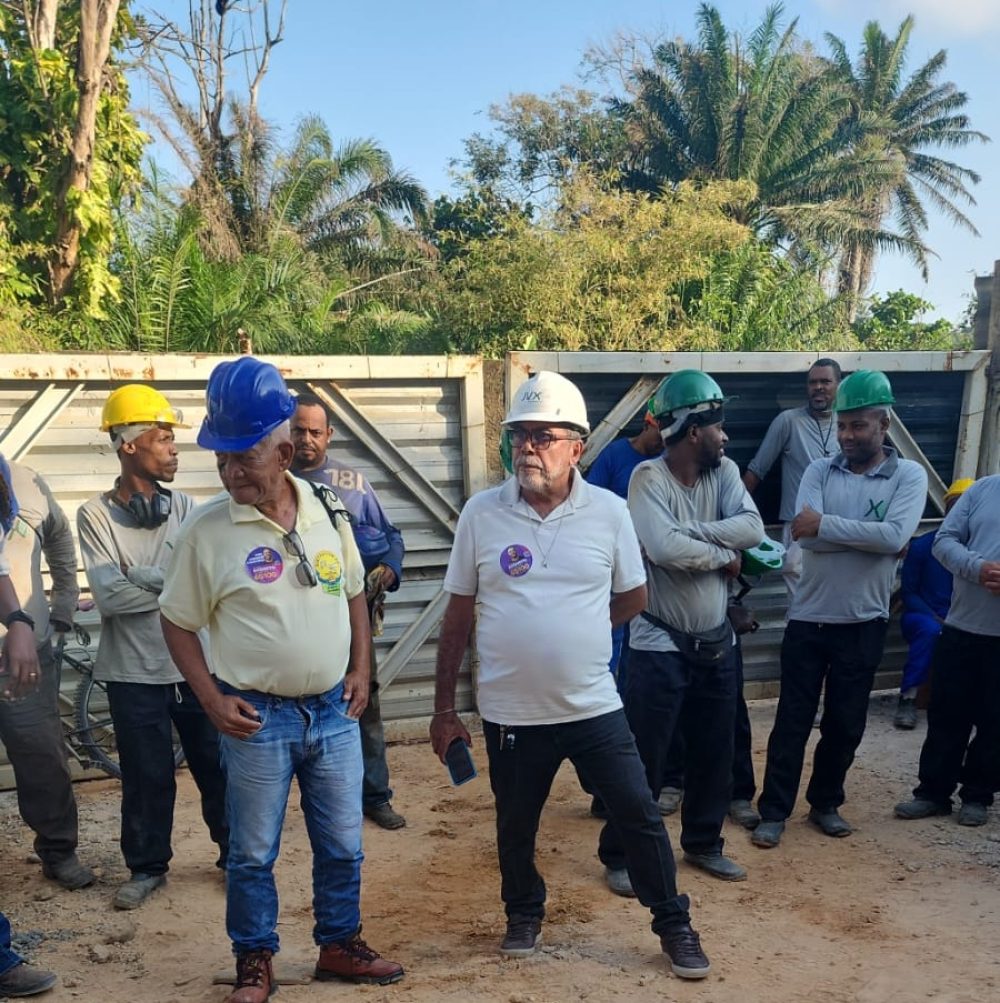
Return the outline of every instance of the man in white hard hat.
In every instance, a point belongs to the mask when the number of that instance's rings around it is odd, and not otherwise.
[[[541,371],[520,385],[503,424],[511,449],[514,477],[469,499],[461,515],[444,585],[450,596],[439,639],[435,709],[431,727],[432,746],[442,760],[454,742],[473,743],[455,710],[456,683],[478,604],[478,697],[497,815],[497,841],[507,928],[499,953],[512,958],[532,955],[539,943],[547,890],[533,860],[539,817],[562,760],[569,758],[602,798],[621,839],[636,895],[653,913],[652,927],[677,976],[703,979],[710,965],[690,924],[688,897],[677,893],[673,855],[608,666],[612,626],[626,621],[642,610],[646,598],[645,575],[638,543],[624,500],[588,484],[576,469],[590,425],[580,390],[559,374]]]

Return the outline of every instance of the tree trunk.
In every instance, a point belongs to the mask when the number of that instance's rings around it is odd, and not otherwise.
[[[55,49],[56,14],[59,0],[38,0],[38,4],[33,13],[31,20],[31,44],[38,51]]]
[[[81,0],[81,23],[77,63],[78,107],[63,179],[56,197],[56,236],[49,263],[49,296],[53,305],[61,302],[69,291],[78,262],[81,228],[77,213],[71,205],[70,192],[86,192],[90,186],[96,131],[96,119],[104,69],[110,54],[111,37],[121,0]]]

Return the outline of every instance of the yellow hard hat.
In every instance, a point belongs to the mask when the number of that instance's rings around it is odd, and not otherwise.
[[[174,409],[163,395],[151,387],[141,384],[130,384],[118,388],[109,395],[102,411],[101,431],[107,432],[118,426],[137,424],[162,424],[189,429],[190,425],[184,424],[182,414],[179,409]]]
[[[945,502],[959,497],[975,483],[974,478],[963,478],[954,481],[947,490],[944,496]]]

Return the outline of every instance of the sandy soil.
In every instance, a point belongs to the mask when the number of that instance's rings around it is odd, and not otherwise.
[[[494,950],[503,926],[494,853],[492,800],[484,777],[458,790],[451,788],[426,744],[396,745],[389,750],[399,808],[408,817],[408,828],[391,834],[367,825],[363,913],[367,940],[408,969],[405,981],[388,988],[312,984],[282,986],[278,1000],[365,998],[378,1001],[487,1000],[522,1003],[574,1000],[797,1001],[880,1003],[926,1000],[971,1003],[1000,999],[1000,810],[983,829],[961,829],[951,817],[906,823],[891,818],[891,805],[911,787],[924,726],[909,735],[891,729],[892,698],[875,698],[868,734],[851,775],[846,815],[857,827],[851,839],[830,840],[807,826],[801,802],[778,850],[755,850],[742,830],[729,830],[729,851],[751,870],[748,882],[728,885],[680,866],[679,885],[693,897],[693,917],[715,969],[704,983],[684,983],[667,973],[643,907],[607,893],[595,852],[598,830],[571,770],[563,768],[548,806],[539,840],[539,860],[551,894],[542,951],[523,962],[501,960]],[[183,774],[175,830],[175,857],[167,888],[134,914],[117,914],[109,907],[113,887],[125,877],[117,847],[118,789],[108,780],[78,785],[83,837],[80,856],[102,871],[98,885],[78,893],[65,893],[41,878],[11,794],[0,797],[0,904],[13,920],[21,948],[36,962],[60,972],[61,985],[45,999],[97,1001],[101,1003],[223,1001],[228,991],[211,979],[231,966],[223,926],[224,894],[187,774]],[[277,875],[281,894],[282,967],[293,973],[312,963],[308,846],[298,805],[292,803]],[[754,705],[755,759],[761,765],[774,704]],[[474,752],[481,766],[486,761],[481,742]]]

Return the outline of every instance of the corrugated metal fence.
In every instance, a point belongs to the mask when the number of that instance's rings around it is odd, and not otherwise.
[[[293,389],[311,388],[326,398],[335,412],[332,454],[339,460],[360,469],[378,493],[390,519],[401,529],[407,549],[403,585],[388,599],[384,636],[376,641],[383,688],[383,714],[387,720],[423,716],[431,711],[437,627],[443,608],[441,587],[458,514],[466,497],[486,484],[483,420],[482,362],[475,357],[272,357]],[[204,392],[208,376],[219,358],[200,356],[0,356],[0,452],[37,470],[47,481],[75,527],[76,508],[88,498],[111,487],[119,467],[106,435],[99,431],[101,409],[110,390],[127,382],[147,382],[161,390],[195,428],[178,433],[180,467],[174,486],[202,501],[221,490],[212,454],[196,447],[195,434],[204,414]],[[459,707],[473,707],[472,679],[467,665],[460,680]],[[81,617],[93,632],[95,651],[100,619],[92,613]]]

